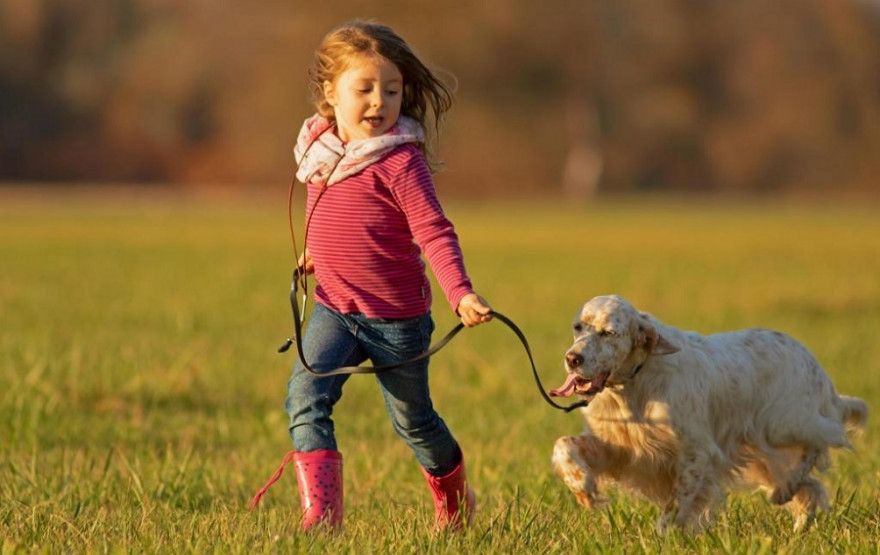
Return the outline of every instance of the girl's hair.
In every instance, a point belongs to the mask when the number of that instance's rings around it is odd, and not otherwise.
[[[440,123],[445,113],[451,109],[453,101],[453,91],[449,86],[436,77],[432,71],[422,63],[406,42],[389,27],[378,23],[356,20],[341,25],[328,34],[315,52],[312,64],[309,70],[309,85],[313,101],[319,114],[330,119],[334,119],[334,111],[325,98],[323,85],[325,81],[334,82],[337,77],[348,68],[353,59],[359,57],[375,58],[380,57],[392,62],[402,74],[404,84],[401,109],[401,113],[419,122],[426,131],[428,144],[419,145],[433,172],[440,164],[434,160],[431,144],[435,138],[439,138]],[[433,133],[429,133],[428,118],[433,118]]]

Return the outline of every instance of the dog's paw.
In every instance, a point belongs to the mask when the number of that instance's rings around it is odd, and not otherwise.
[[[664,535],[668,532],[669,528],[670,519],[671,515],[664,512],[658,519],[655,524],[655,530],[659,535]]]
[[[796,516],[793,525],[793,532],[797,533],[800,532],[805,532],[813,528],[816,518],[816,514],[812,512],[810,513],[803,513]]]
[[[609,503],[609,499],[600,497],[592,493],[580,492],[572,492],[578,504],[585,508],[590,510],[603,508]]]
[[[768,499],[771,504],[780,506],[789,503],[792,499],[794,495],[794,490],[791,488],[784,487],[782,488],[776,488],[769,493]]]

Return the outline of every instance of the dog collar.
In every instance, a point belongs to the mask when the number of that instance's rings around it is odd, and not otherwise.
[[[643,362],[635,367],[628,379],[628,381],[633,379],[637,373],[641,370],[644,364]]]
[[[630,382],[640,371],[644,365],[644,362],[635,367],[628,378],[623,382],[618,382],[606,385],[608,387],[621,388],[626,384]]]

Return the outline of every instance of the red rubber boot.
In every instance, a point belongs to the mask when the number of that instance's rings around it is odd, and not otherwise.
[[[467,483],[463,457],[461,461],[453,471],[442,477],[433,476],[422,467],[422,471],[431,489],[435,510],[435,522],[434,529],[438,531],[445,530],[457,531],[472,524],[476,506],[476,496]]]
[[[343,518],[343,484],[342,471],[343,465],[342,456],[338,451],[328,450],[319,450],[306,453],[295,452],[293,460],[295,467],[302,511],[301,529],[308,530],[324,522],[334,529],[341,529]]]

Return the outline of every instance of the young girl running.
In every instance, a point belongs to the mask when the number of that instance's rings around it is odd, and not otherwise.
[[[456,233],[438,202],[431,176],[434,161],[425,136],[428,117],[433,116],[435,136],[442,116],[452,107],[452,92],[415,55],[406,42],[389,27],[357,20],[343,25],[327,35],[316,52],[310,72],[310,86],[318,113],[305,121],[295,146],[298,179],[307,184],[306,247],[298,267],[315,275],[314,307],[302,346],[307,363],[319,372],[359,364],[368,359],[378,366],[403,362],[428,349],[434,325],[430,311],[433,298],[421,255],[425,256],[449,304],[468,328],[490,320],[490,305],[474,291],[465,269]],[[468,486],[461,448],[431,403],[428,380],[428,359],[375,375],[394,429],[411,448],[429,485],[434,500],[436,529],[458,529],[472,522],[476,496]],[[331,415],[349,375],[314,376],[298,360],[288,383],[287,411],[294,450],[287,456],[294,461],[300,494],[303,530],[324,523],[339,529],[343,514],[342,457],[338,450]],[[253,500],[256,505],[265,488]]]

